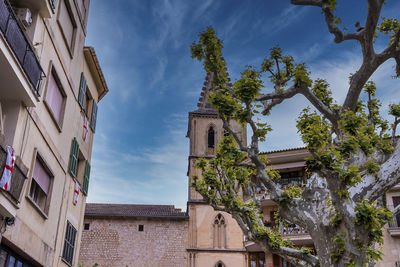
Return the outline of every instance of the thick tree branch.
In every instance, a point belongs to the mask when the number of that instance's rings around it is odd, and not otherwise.
[[[356,40],[360,41],[362,33],[360,32],[344,34],[336,25],[335,22],[335,18],[333,14],[327,1],[314,0],[291,0],[291,3],[295,5],[301,5],[316,6],[321,8],[323,13],[325,17],[325,19],[329,32],[333,34],[335,37],[334,41],[337,43],[340,43],[346,40]]]
[[[358,190],[360,193],[354,196],[360,198],[364,197],[372,202],[376,200],[385,193],[391,188],[400,182],[400,141],[396,146],[395,150],[387,161],[381,165],[379,172],[377,173],[377,177],[378,178],[374,177],[367,179],[374,182],[367,184],[361,184],[362,187]]]
[[[302,84],[296,84],[287,89],[282,92],[275,92],[261,95],[256,98],[256,101],[261,101],[264,105],[264,109],[262,113],[265,114],[275,105],[281,102],[285,99],[289,99],[297,94],[303,94],[319,112],[325,116],[333,125],[337,125],[337,121],[339,120],[339,116],[314,95],[308,87]],[[266,103],[267,100],[272,100],[272,102]],[[274,104],[274,100],[276,101]]]

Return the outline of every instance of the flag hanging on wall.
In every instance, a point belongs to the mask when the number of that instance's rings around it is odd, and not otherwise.
[[[4,190],[8,191],[10,190],[11,182],[11,178],[14,167],[15,161],[15,156],[14,151],[9,145],[7,148],[7,156],[5,168],[2,176],[0,182],[0,188],[4,189]]]
[[[78,199],[80,187],[78,182],[76,180],[75,182],[75,187],[73,199],[73,204],[76,205],[78,204]]]
[[[86,142],[88,133],[88,120],[86,116],[84,116],[83,132],[82,138],[84,139],[82,140]]]

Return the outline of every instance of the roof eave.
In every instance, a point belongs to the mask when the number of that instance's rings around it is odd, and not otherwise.
[[[93,47],[89,46],[85,46],[84,49],[84,55],[87,62],[89,66],[91,73],[94,77],[97,82],[97,90],[99,94],[98,99],[99,102],[109,91],[108,86],[105,79],[101,68],[95,51]]]

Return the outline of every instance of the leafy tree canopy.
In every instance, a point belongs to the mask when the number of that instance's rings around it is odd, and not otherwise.
[[[230,84],[226,64],[222,54],[223,43],[211,27],[202,32],[198,41],[191,46],[192,57],[203,62],[205,71],[213,77],[213,91],[209,98],[223,122],[224,129],[231,134],[221,139],[215,157],[210,160],[200,159],[195,166],[202,171],[202,177],[194,176],[192,185],[214,209],[230,213],[237,222],[249,240],[256,242],[264,251],[274,253],[299,266],[363,266],[379,259],[382,255],[377,246],[383,242],[382,227],[392,219],[392,212],[385,207],[385,193],[400,181],[400,144],[395,137],[400,115],[400,105],[390,104],[389,114],[394,118],[389,122],[380,115],[381,102],[376,98],[376,85],[369,77],[385,62],[394,58],[396,65],[396,77],[400,77],[400,24],[396,18],[379,18],[384,0],[368,0],[367,18],[364,27],[357,23],[355,33],[346,33],[339,29],[341,19],[335,16],[336,0],[291,0],[292,4],[314,6],[322,10],[329,32],[334,35],[336,44],[352,39],[361,46],[363,61],[356,73],[350,75],[349,84],[346,97],[343,103],[338,103],[332,96],[331,88],[327,81],[321,78],[313,80],[305,63],[296,61],[292,56],[286,54],[278,47],[271,48],[269,54],[259,67],[247,67],[236,82]],[[286,191],[278,187],[275,182],[281,175],[270,168],[266,156],[259,151],[259,143],[264,142],[271,127],[265,122],[273,107],[298,94],[302,94],[311,105],[301,112],[297,120],[298,131],[311,156],[307,160],[308,181],[305,187],[290,186]],[[258,183],[279,207],[278,218],[281,223],[294,223],[306,228],[313,240],[317,255],[312,255],[309,250],[296,248],[276,231],[264,226],[260,212],[261,198],[255,192]],[[232,119],[251,128],[250,144],[243,142],[231,126]],[[375,52],[374,41],[378,33],[389,37],[387,47],[380,53]],[[263,78],[268,78],[274,89],[264,88]],[[243,199],[243,191],[248,191],[252,198]],[[359,100],[362,93],[366,94],[366,101]],[[266,120],[260,121],[261,114]]]

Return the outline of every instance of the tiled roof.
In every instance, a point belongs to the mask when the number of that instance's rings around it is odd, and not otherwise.
[[[179,209],[177,209],[172,205],[156,205],[134,204],[110,204],[90,203],[86,203],[85,216],[106,217],[137,217],[160,218],[188,218],[187,214]]]
[[[273,150],[259,153],[264,155],[267,154],[273,153],[284,152],[289,151],[302,150],[306,150],[306,147],[297,147],[293,148],[287,148],[285,149]]]

